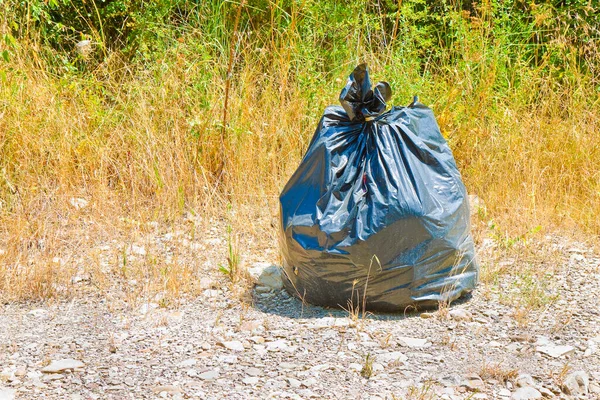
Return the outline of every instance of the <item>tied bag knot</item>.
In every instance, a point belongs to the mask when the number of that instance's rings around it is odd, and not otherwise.
[[[360,64],[353,71],[339,97],[340,102],[352,122],[362,123],[381,114],[386,110],[387,102],[391,99],[392,93],[390,85],[386,81],[378,82],[372,90],[366,63]]]

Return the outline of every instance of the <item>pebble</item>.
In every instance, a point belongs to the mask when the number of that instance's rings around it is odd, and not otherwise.
[[[401,337],[397,338],[401,345],[412,348],[418,348],[427,347],[431,346],[431,343],[426,339],[425,339],[406,337],[401,336]]]
[[[568,345],[558,345],[549,344],[545,345],[536,347],[536,351],[550,356],[556,358],[569,354],[575,351],[575,347]]]
[[[453,309],[449,311],[449,314],[451,318],[457,321],[470,321],[474,318],[471,312],[464,309]]]
[[[477,391],[477,392],[486,390],[485,389],[485,384],[479,375],[475,374],[468,374],[463,377],[465,378],[463,382],[462,381],[462,386],[466,387],[468,390],[473,391]]]
[[[213,380],[219,377],[219,372],[215,370],[210,370],[199,374],[198,377],[199,379],[206,380]]]
[[[164,385],[160,386],[157,386],[153,388],[153,392],[158,394],[159,393],[166,393],[173,394],[182,392],[182,389],[176,386],[172,385]]]
[[[240,352],[244,351],[244,347],[242,343],[239,341],[224,341],[219,343],[219,344],[228,349],[233,351]]]
[[[254,377],[247,377],[242,380],[243,383],[247,385],[256,385],[259,381],[259,379],[260,378],[252,376]]]
[[[250,376],[261,376],[264,374],[262,370],[254,367],[250,367],[245,370],[245,373]]]
[[[588,393],[589,389],[589,375],[584,371],[577,371],[568,375],[565,379],[563,383],[562,388],[563,392],[569,395],[584,395]]]
[[[261,274],[258,280],[258,284],[277,290],[281,290],[283,287],[283,281],[281,269],[280,267],[272,265],[264,269]]]
[[[542,398],[542,394],[536,389],[533,387],[528,386],[522,387],[517,389],[513,394],[512,392],[511,400],[533,400]]]
[[[535,382],[531,375],[527,374],[521,374],[516,378],[515,382],[517,387],[525,387],[530,386],[534,387],[535,386]]]
[[[84,363],[80,361],[72,359],[62,359],[60,360],[54,360],[47,366],[40,370],[44,373],[51,373],[49,374],[59,373],[64,371],[69,370],[79,369],[84,367]]]
[[[270,342],[268,342],[264,345],[266,345],[266,350],[269,351],[274,352],[282,350],[286,350],[288,347],[286,340],[281,339]]]
[[[0,387],[0,400],[14,400],[15,398],[16,391],[13,389]]]
[[[386,364],[402,362],[406,361],[408,358],[406,355],[401,352],[397,351],[393,351],[395,352],[390,352],[386,353],[378,354],[375,356],[378,361]]]
[[[298,380],[294,378],[286,378],[286,379],[291,387],[294,388],[298,388],[301,386],[301,382]]]

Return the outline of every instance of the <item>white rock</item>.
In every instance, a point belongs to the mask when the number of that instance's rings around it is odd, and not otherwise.
[[[271,266],[271,264],[269,263],[263,262],[260,262],[253,264],[253,266],[247,269],[247,271],[250,277],[257,283],[259,279],[264,270]]]
[[[263,371],[257,368],[253,367],[250,367],[246,369],[245,372],[247,375],[255,377],[264,375],[263,374]]]
[[[174,394],[182,392],[182,389],[174,385],[160,385],[162,386],[157,386],[152,389],[156,393],[163,393]]]
[[[193,366],[197,364],[197,360],[192,358],[190,359],[188,359],[181,362],[179,364],[180,367],[186,367]]]
[[[396,351],[394,352],[390,352],[386,353],[378,354],[375,356],[376,360],[382,363],[386,364],[404,362],[408,359],[406,355],[405,356],[402,352]]]
[[[322,317],[324,318],[317,319],[315,323],[307,325],[308,328],[315,329],[323,329],[335,327],[345,327],[349,326],[353,323],[350,319],[346,318]]]
[[[84,57],[89,55],[89,54],[92,50],[92,44],[91,40],[82,40],[75,44],[75,50]]]
[[[360,372],[362,370],[363,366],[361,364],[357,363],[352,363],[350,364],[349,365],[349,369],[354,370]]]
[[[503,388],[498,392],[498,396],[501,397],[510,397],[511,395],[511,393],[509,389]]]
[[[62,359],[60,360],[55,360],[51,362],[51,364],[41,369],[42,372],[47,373],[58,373],[62,372],[66,370],[73,370],[79,368],[84,368],[84,363],[78,360],[70,359]]]
[[[542,394],[536,389],[532,387],[526,386],[528,387],[522,387],[518,389],[512,394],[511,399],[516,400],[529,400],[540,399],[542,398]]]
[[[530,374],[521,374],[516,378],[516,382],[515,382],[517,387],[525,387],[529,386],[533,387],[535,386],[535,382]]]
[[[259,382],[259,378],[257,377],[247,377],[243,379],[242,382],[247,385],[255,385]]]
[[[287,378],[287,380],[289,384],[292,388],[299,388],[301,386],[301,382],[299,380],[292,378]]]
[[[133,244],[132,246],[131,244],[131,253],[137,255],[141,256],[145,256],[147,253],[145,247]]]
[[[536,351],[550,356],[556,358],[569,354],[575,351],[575,347],[568,345],[559,345],[547,344],[549,345],[540,346],[536,347]]]
[[[270,287],[274,289],[279,290],[283,288],[283,281],[281,268],[277,266],[272,265],[264,269],[258,280],[259,285]]]
[[[309,378],[305,380],[301,382],[301,385],[306,387],[310,387],[317,383],[317,380],[314,378]]]
[[[13,389],[6,388],[0,387],[0,400],[14,400],[15,398],[16,391]]]
[[[579,395],[584,395],[588,393],[589,387],[589,375],[584,371],[577,371],[568,375],[564,382],[562,386],[563,391],[567,394],[576,396]]]
[[[242,343],[239,341],[224,341],[220,343],[223,347],[224,347],[230,350],[238,352],[244,351],[244,347]]]
[[[266,350],[271,351],[273,352],[287,349],[288,347],[286,340],[281,339],[270,342],[266,342]]]
[[[431,346],[431,344],[427,339],[423,339],[406,337],[399,337],[398,340],[399,341],[401,345],[408,347],[415,348],[427,347]]]
[[[238,362],[238,357],[234,355],[223,355],[218,357],[219,362],[224,363],[230,364],[234,364]]]
[[[198,379],[199,378],[203,380],[213,380],[219,377],[219,372],[215,370],[209,370],[198,375]]]
[[[89,203],[86,199],[82,198],[73,197],[71,198],[70,198],[69,202],[74,208],[78,210],[87,207]]]

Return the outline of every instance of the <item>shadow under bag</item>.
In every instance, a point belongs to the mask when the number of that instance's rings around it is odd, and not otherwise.
[[[281,245],[286,289],[291,293],[313,304],[345,308],[366,305],[366,309],[382,311],[402,311],[410,305],[422,308],[437,306],[439,301],[453,301],[476,286],[478,274],[470,228],[468,196],[450,149],[442,136],[432,111],[416,101],[408,107],[394,107],[385,113],[386,103],[391,97],[390,85],[381,81],[372,90],[366,65],[362,64],[354,70],[340,96],[341,106],[331,106],[326,109],[302,162],[280,194],[281,220]]]

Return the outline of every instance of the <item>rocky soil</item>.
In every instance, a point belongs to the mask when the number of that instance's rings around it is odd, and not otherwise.
[[[0,306],[0,400],[21,399],[379,399],[481,399],[600,398],[600,258],[583,245],[549,237],[556,251],[546,276],[498,272],[468,298],[433,312],[396,315],[352,315],[342,310],[330,310],[304,304],[281,289],[276,270],[265,260],[247,264],[259,285],[251,289],[251,301],[241,299],[223,274],[208,262],[201,274],[201,295],[183,297],[176,302],[165,302],[160,296],[124,306],[103,294],[78,295],[67,301],[48,303],[8,303]],[[494,251],[494,241],[485,239],[479,246],[480,257],[510,270],[520,268],[518,260],[496,260],[485,255]],[[79,279],[78,284],[89,284],[87,279]]]

